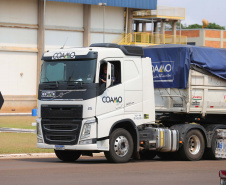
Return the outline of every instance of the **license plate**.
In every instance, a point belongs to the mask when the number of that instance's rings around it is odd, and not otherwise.
[[[223,149],[223,142],[219,142],[218,148],[219,147],[221,149]]]
[[[63,145],[55,145],[55,150],[65,150],[65,146]]]

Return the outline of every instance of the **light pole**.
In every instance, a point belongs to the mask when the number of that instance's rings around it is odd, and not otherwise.
[[[105,43],[105,5],[106,7],[107,3],[98,3],[99,6],[103,6],[104,10],[103,8],[103,43]]]

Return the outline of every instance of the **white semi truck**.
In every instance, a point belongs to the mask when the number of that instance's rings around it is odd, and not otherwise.
[[[157,155],[163,158],[179,158],[183,160],[199,160],[203,157],[214,159],[216,146],[216,129],[226,129],[226,81],[221,76],[206,68],[199,65],[192,64],[193,58],[189,62],[187,52],[191,55],[192,48],[183,46],[168,46],[167,53],[161,53],[167,47],[144,48],[133,46],[122,46],[115,44],[93,44],[88,48],[71,48],[48,51],[43,55],[43,61],[38,98],[37,141],[37,148],[43,148],[54,149],[56,156],[62,161],[75,161],[82,155],[90,155],[94,153],[103,152],[109,161],[118,163],[127,162],[132,158],[152,159]],[[161,61],[157,61],[156,56],[164,56],[169,58]],[[180,61],[177,63],[178,55]]]

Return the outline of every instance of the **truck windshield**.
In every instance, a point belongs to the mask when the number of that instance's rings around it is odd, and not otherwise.
[[[41,76],[40,83],[57,82],[69,82],[90,83],[94,83],[95,81],[96,62],[96,58],[91,60],[77,60],[71,61],[73,60],[51,61],[45,61],[43,62]]]

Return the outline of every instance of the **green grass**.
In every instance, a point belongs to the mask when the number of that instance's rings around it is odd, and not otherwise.
[[[32,123],[35,122],[37,117],[27,116],[0,116],[0,127],[14,128],[29,129],[36,129],[36,127],[32,126]]]
[[[38,149],[36,143],[37,143],[36,134],[28,133],[0,133],[0,154],[10,154],[29,153],[50,153],[55,152],[51,149]]]

